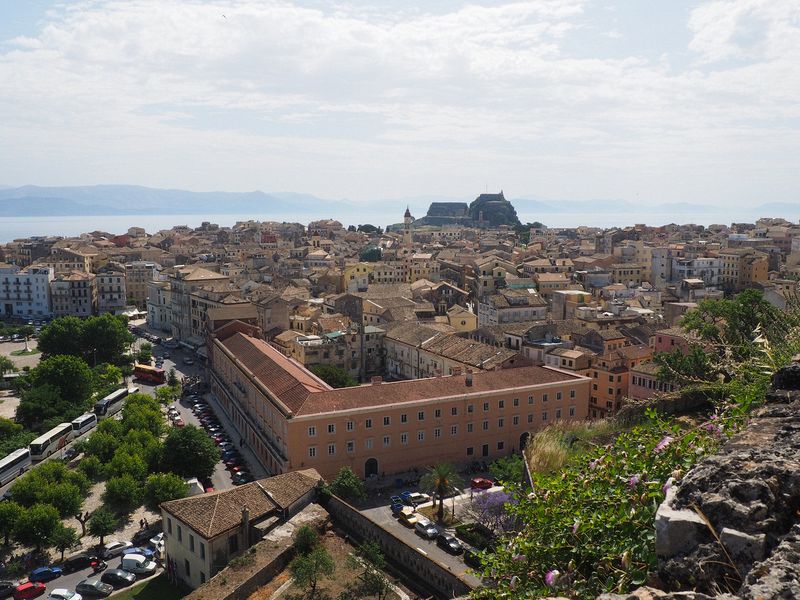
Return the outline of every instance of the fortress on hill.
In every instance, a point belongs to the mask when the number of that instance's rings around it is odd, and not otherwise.
[[[500,225],[516,226],[520,223],[513,205],[505,198],[502,190],[497,194],[480,194],[472,203],[460,202],[432,202],[426,215],[414,222],[413,227],[454,225],[472,227],[496,227]]]

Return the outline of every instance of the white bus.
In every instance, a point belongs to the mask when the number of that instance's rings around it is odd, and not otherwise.
[[[4,485],[30,468],[31,464],[31,454],[28,448],[16,450],[7,456],[0,460],[0,486]]]
[[[102,419],[110,417],[120,411],[123,407],[130,390],[126,388],[121,388],[111,393],[101,400],[97,401],[94,406],[94,412],[98,419]]]
[[[97,424],[98,420],[97,416],[93,413],[86,413],[72,420],[73,438],[75,438],[94,428]]]
[[[67,445],[73,436],[73,432],[72,423],[61,423],[32,442],[29,447],[32,461],[41,460],[50,456]]]

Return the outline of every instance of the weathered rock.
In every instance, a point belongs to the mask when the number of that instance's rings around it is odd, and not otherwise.
[[[765,555],[766,543],[766,538],[765,534],[750,535],[727,527],[720,532],[720,540],[731,556],[733,560],[747,566],[747,572],[750,568],[755,561],[763,560]]]
[[[655,519],[656,547],[656,554],[661,557],[670,557],[686,554],[690,552],[709,537],[709,532],[706,523],[695,511],[688,509],[675,509],[670,506],[675,496],[675,488],[670,488],[664,501],[658,508]]]
[[[747,576],[744,584],[739,592],[739,596],[745,600],[800,599],[800,524],[796,524],[790,532],[775,549],[770,557],[756,565]]]
[[[643,587],[635,590],[629,594],[619,594],[609,593],[603,594],[596,599],[599,600],[728,600],[718,597],[713,597],[702,593],[689,591],[675,592],[670,593],[650,587]]]

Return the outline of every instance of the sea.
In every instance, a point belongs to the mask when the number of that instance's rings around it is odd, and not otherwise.
[[[319,215],[313,217],[287,212],[273,212],[261,214],[234,214],[176,215],[166,214],[71,216],[0,217],[0,243],[33,236],[59,236],[70,237],[93,231],[99,231],[115,234],[125,233],[129,227],[141,227],[150,233],[180,225],[197,227],[203,222],[215,223],[221,226],[231,226],[240,221],[252,220],[307,223],[313,219],[331,218],[339,220],[345,225],[371,224],[382,227],[402,221],[402,209],[395,215],[387,215],[384,207],[371,209],[367,206],[355,213],[345,214],[326,214],[322,206]],[[709,214],[653,213],[646,210],[620,213],[603,211],[595,214],[550,212],[538,214],[518,214],[522,222],[540,221],[550,228],[587,226],[607,228],[641,224],[656,226],[672,223],[708,225],[712,223],[728,223],[742,221],[754,222],[758,217],[743,211],[739,214],[731,212],[721,215],[717,213]],[[417,213],[424,214],[423,208]]]

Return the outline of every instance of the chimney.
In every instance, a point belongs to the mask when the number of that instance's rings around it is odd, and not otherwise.
[[[382,377],[380,376],[372,376],[370,381],[372,385],[380,385],[382,382]]]
[[[455,376],[460,376],[462,373],[462,368],[460,367],[453,367],[452,371],[452,375]]]
[[[250,546],[250,521],[249,510],[246,504],[242,509],[242,514],[241,518],[243,531],[244,543],[243,547],[246,551]]]
[[[466,369],[465,380],[465,384],[467,387],[471,387],[473,383],[473,380],[472,369],[468,368]]]

